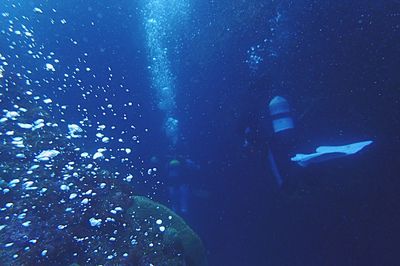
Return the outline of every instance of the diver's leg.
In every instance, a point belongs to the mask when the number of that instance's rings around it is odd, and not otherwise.
[[[189,202],[189,186],[186,184],[182,184],[184,185],[180,185],[179,189],[180,199],[180,209],[181,213],[186,213],[188,212]]]
[[[176,212],[179,210],[178,201],[178,197],[179,197],[177,188],[174,186],[169,186],[168,189],[168,197],[170,202],[170,206],[173,211]]]

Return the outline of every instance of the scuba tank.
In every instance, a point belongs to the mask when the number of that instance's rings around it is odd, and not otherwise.
[[[269,111],[272,123],[272,125],[274,133],[278,133],[284,131],[295,128],[294,127],[294,123],[290,112],[290,107],[286,99],[280,96],[275,96],[269,103]]]

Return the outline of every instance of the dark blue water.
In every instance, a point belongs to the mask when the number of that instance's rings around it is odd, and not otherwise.
[[[400,2],[394,1],[181,1],[189,6],[175,21],[164,24],[166,35],[162,38],[173,83],[175,107],[167,110],[158,107],[162,99],[154,82],[153,61],[149,40],[146,26],[146,4],[154,1],[120,1],[93,3],[73,1],[6,1],[0,5],[0,12],[10,13],[1,17],[0,54],[6,56],[3,75],[23,88],[32,88],[36,95],[45,95],[60,105],[49,110],[56,121],[63,119],[69,124],[88,118],[86,132],[88,137],[77,140],[91,154],[104,145],[108,149],[106,158],[112,155],[117,159],[104,160],[99,165],[122,176],[133,174],[136,179],[122,188],[123,193],[148,196],[177,211],[204,241],[209,265],[397,265],[400,215],[399,209],[400,95],[400,47]],[[275,145],[267,103],[276,95],[284,96],[291,105],[291,114],[295,122],[289,149],[296,153],[312,153],[317,146],[346,144],[372,139],[372,144],[357,154],[304,167],[283,163],[280,170],[287,174],[282,187],[277,186],[268,157],[268,150]],[[35,48],[29,47],[30,41],[20,41],[20,35],[9,32],[10,19],[18,29],[22,23],[34,32]],[[26,50],[42,51],[45,56],[53,51],[58,61],[53,72],[44,70],[45,59],[32,59]],[[169,193],[169,187],[176,187],[186,186],[188,206],[185,212],[174,208],[178,195]],[[165,121],[170,116],[180,121],[176,144],[166,134]],[[107,125],[102,134],[114,138],[105,145],[95,134],[99,124]],[[18,73],[24,73],[31,69],[30,79],[40,81],[28,87]],[[172,159],[178,159],[181,168],[176,177],[170,172]],[[117,149],[132,148],[132,153],[127,154]],[[10,103],[0,102],[2,109],[10,108]],[[172,1],[169,5],[181,8],[179,1]],[[31,11],[38,6],[44,13]],[[156,172],[148,173],[155,166]],[[2,207],[8,200],[1,201]]]

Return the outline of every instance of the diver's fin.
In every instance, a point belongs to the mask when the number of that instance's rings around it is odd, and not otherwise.
[[[349,154],[347,155],[356,153],[362,149],[366,146],[372,143],[372,141],[361,141],[363,142],[359,142],[341,146],[321,146],[316,149],[316,152],[319,153],[326,153],[339,152]]]
[[[357,153],[365,147],[371,144],[374,141],[361,141],[363,142],[358,142],[346,145],[340,146],[321,146],[317,148],[315,153],[307,154],[297,154],[290,160],[293,161],[304,167],[311,163],[316,163],[333,159],[350,155]]]

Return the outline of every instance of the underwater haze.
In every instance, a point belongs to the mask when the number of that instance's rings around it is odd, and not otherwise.
[[[371,1],[253,0],[139,0],[95,1],[3,0],[0,4],[0,265],[136,265],[140,266],[271,265],[275,266],[294,265],[398,265],[400,230],[400,3],[396,0]]]

